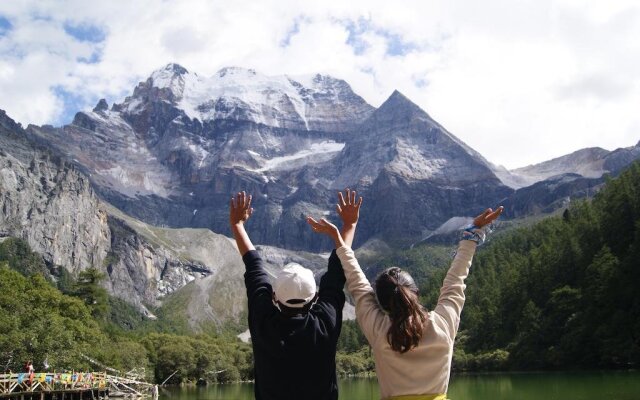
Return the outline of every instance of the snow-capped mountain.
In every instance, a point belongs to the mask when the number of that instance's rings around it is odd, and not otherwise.
[[[179,65],[169,64],[163,69],[154,72],[144,85],[139,86],[133,97],[126,100],[124,104],[128,113],[134,113],[145,103],[141,95],[149,89],[158,89],[163,97],[172,102],[190,118],[202,122],[218,120],[244,120],[277,128],[282,128],[339,132],[351,129],[354,123],[363,119],[371,112],[371,107],[353,93],[346,82],[322,75],[289,77],[285,75],[277,76],[268,76],[258,73],[254,70],[235,67],[223,68],[211,77],[203,77],[195,73],[191,73]],[[348,104],[353,106],[338,110],[335,104]]]
[[[255,242],[298,249],[319,249],[326,245],[311,233],[302,217],[306,215],[330,215],[334,207],[336,191],[349,186],[361,191],[367,202],[358,235],[358,244],[373,238],[400,243],[413,243],[428,235],[451,217],[470,215],[503,201],[514,193],[512,189],[546,177],[555,167],[551,166],[511,172],[497,168],[435,121],[426,113],[399,92],[395,92],[377,109],[368,104],[342,80],[322,75],[300,77],[268,76],[243,68],[225,68],[207,78],[174,64],[169,64],[138,84],[131,96],[110,107],[103,100],[91,111],[77,113],[72,124],[60,128],[30,126],[28,132],[32,137],[66,155],[90,176],[99,194],[122,210],[148,223],[173,227],[205,227],[221,233],[228,233],[227,206],[230,194],[245,189],[254,195],[256,212],[251,226]],[[595,171],[598,161],[587,171]]]
[[[343,135],[371,114],[373,108],[353,92],[344,81],[321,75],[300,79],[304,84],[285,76],[268,77],[249,70],[226,68],[219,71],[212,77],[204,78],[175,64],[169,64],[136,87],[132,96],[126,98],[122,104],[114,104],[110,110],[103,100],[90,112],[78,113],[72,124],[58,130],[50,127],[34,128],[34,132],[86,167],[96,182],[126,196],[152,195],[164,198],[178,194],[180,185],[211,180],[219,168],[243,168],[261,174],[264,181],[268,180],[269,171],[289,168],[297,162],[307,164],[326,160],[344,147]]]

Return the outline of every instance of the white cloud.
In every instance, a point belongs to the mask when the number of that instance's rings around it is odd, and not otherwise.
[[[399,89],[448,129],[493,162],[516,167],[558,156],[590,145],[611,149],[634,144],[640,139],[640,38],[640,11],[635,0],[614,0],[588,3],[581,0],[546,0],[463,2],[410,0],[394,2],[376,0],[305,2],[290,0],[263,0],[228,2],[205,0],[175,1],[33,1],[0,3],[0,15],[10,22],[11,28],[0,35],[0,106],[21,123],[57,123],[69,117],[70,107],[89,108],[101,97],[120,102],[140,80],[168,62],[176,62],[195,72],[208,76],[224,66],[237,65],[256,69],[267,74],[286,74],[328,73],[347,80],[358,93],[376,107],[395,89]],[[105,33],[103,42],[80,40],[64,30],[68,24],[96,28]],[[73,94],[70,100],[60,95],[64,91]],[[97,61],[89,64],[78,59]]]

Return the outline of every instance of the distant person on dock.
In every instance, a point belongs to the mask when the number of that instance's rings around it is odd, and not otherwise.
[[[24,372],[28,374],[30,374],[34,372],[33,362],[30,360],[25,363]]]
[[[33,366],[33,362],[30,360],[28,361],[27,361],[24,368],[24,372],[26,373],[29,384],[31,385],[33,381],[34,376],[34,372],[35,370]]]
[[[232,231],[246,268],[245,278],[248,300],[248,320],[254,355],[255,385],[255,397],[259,400],[334,400],[338,398],[338,391],[335,359],[337,343],[342,324],[342,312],[345,301],[344,287],[345,277],[339,260],[334,250],[329,258],[327,273],[322,276],[318,291],[312,271],[295,264],[286,265],[275,279],[273,286],[270,282],[261,257],[251,242],[244,225],[254,212],[251,206],[252,197],[241,192],[231,199],[230,210],[230,222]],[[350,245],[355,232],[355,225],[344,227],[343,236]]]
[[[407,272],[395,267],[383,271],[376,280],[374,289],[362,271],[350,245],[344,241],[338,229],[325,219],[317,221],[310,217],[308,222],[316,232],[328,235],[333,239],[347,279],[347,288],[355,300],[356,319],[373,350],[381,399],[445,400],[448,388],[454,341],[456,335],[465,298],[464,292],[465,286],[464,281],[468,274],[477,245],[485,239],[485,227],[498,218],[504,208],[500,207],[495,211],[488,209],[475,219],[472,226],[465,229],[455,257],[444,280],[436,307],[428,313],[419,302],[418,289],[413,279]],[[362,201],[361,197],[357,202],[353,191],[347,201],[341,200],[339,214],[345,221],[345,213],[351,221],[353,213],[357,215]]]

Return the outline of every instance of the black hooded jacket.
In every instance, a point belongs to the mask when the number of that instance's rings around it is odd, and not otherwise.
[[[342,311],[345,301],[344,289],[345,278],[340,261],[334,250],[329,258],[328,271],[321,277],[317,301],[306,314],[289,317],[282,314],[272,302],[272,287],[268,280],[263,261],[256,249],[246,253],[243,258],[246,268],[245,277],[248,299],[248,320],[254,355],[255,383],[255,396],[257,400],[334,400],[338,398],[338,393],[335,361],[336,347],[342,324]]]

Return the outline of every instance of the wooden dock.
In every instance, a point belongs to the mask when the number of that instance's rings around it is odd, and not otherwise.
[[[155,385],[129,378],[109,375],[105,372],[88,372],[54,373],[14,373],[0,374],[0,400],[101,400],[111,397],[140,398],[146,396],[154,396],[157,392]]]

